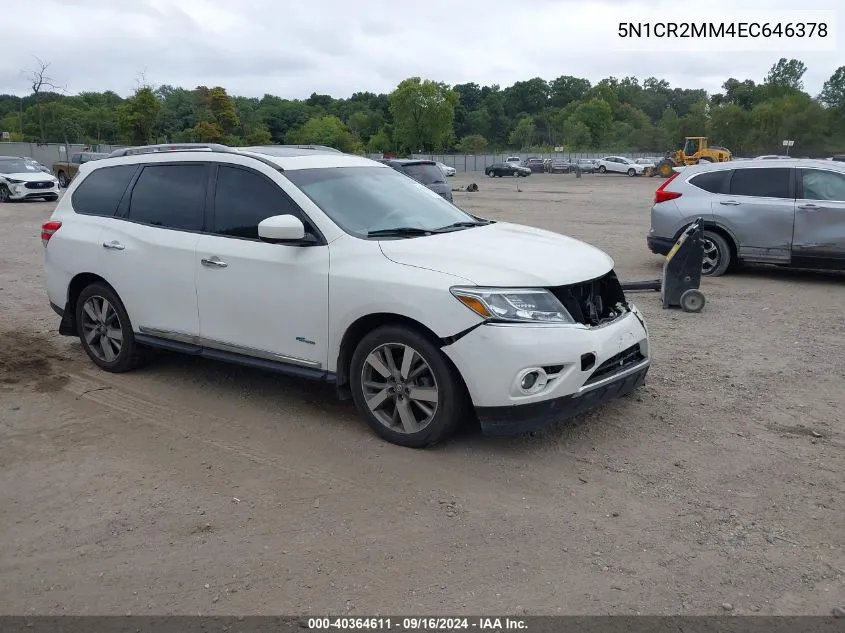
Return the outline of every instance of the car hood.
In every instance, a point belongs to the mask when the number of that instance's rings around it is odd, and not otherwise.
[[[382,241],[380,245],[385,257],[397,263],[432,270],[459,277],[479,286],[542,287],[565,285],[584,281],[602,276],[613,268],[613,260],[601,250],[578,240],[545,230],[503,222],[424,237]]]
[[[31,171],[26,172],[5,174],[7,173],[0,173],[0,178],[24,181],[42,181],[52,179],[53,176],[42,171]]]

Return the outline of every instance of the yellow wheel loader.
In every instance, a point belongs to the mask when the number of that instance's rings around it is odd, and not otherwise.
[[[709,145],[707,137],[686,137],[683,146],[675,152],[668,152],[664,159],[657,165],[656,172],[661,177],[666,178],[672,175],[674,166],[694,165],[703,162],[723,162],[732,160],[732,152],[726,148],[714,145]]]

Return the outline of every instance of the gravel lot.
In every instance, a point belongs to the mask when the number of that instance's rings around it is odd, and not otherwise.
[[[169,355],[130,375],[112,375],[95,370],[75,340],[60,336],[43,288],[40,225],[50,214],[52,203],[0,204],[0,614],[192,614],[484,614],[700,614],[711,613],[826,614],[845,601],[845,317],[845,275],[759,267],[702,283],[708,304],[700,315],[662,310],[656,292],[634,297],[648,318],[654,357],[647,384],[637,393],[544,434],[495,440],[470,432],[434,450],[414,451],[383,443],[327,387],[199,359]],[[456,204],[492,218],[523,222],[585,239],[612,254],[622,279],[657,278],[662,260],[645,249],[650,202],[658,180],[609,175],[553,176],[492,180],[472,173],[451,179],[457,187],[476,179],[480,193],[455,192]]]

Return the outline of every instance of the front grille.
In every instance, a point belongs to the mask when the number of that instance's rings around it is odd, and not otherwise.
[[[588,385],[609,377],[615,374],[623,371],[645,360],[639,344],[635,344],[610,358],[601,364],[592,374],[585,384]]]
[[[33,181],[25,183],[25,188],[30,189],[48,189],[52,187],[53,183],[50,181]]]
[[[593,326],[612,321],[629,310],[622,287],[613,270],[601,277],[593,280],[569,285],[548,288],[564,306],[576,322],[586,325]]]

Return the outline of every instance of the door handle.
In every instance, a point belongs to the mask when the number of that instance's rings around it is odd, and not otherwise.
[[[801,204],[797,205],[799,209],[811,211],[819,210],[820,206],[816,204],[812,203],[804,203],[806,204]]]
[[[229,265],[216,256],[213,256],[209,258],[202,258],[201,262],[204,266],[216,268],[224,268]]]
[[[124,250],[126,246],[114,240],[110,242],[104,242],[102,245],[104,248],[112,250]]]
[[[721,205],[730,206],[738,206],[740,203],[736,201],[732,200],[724,200],[719,202]]]

